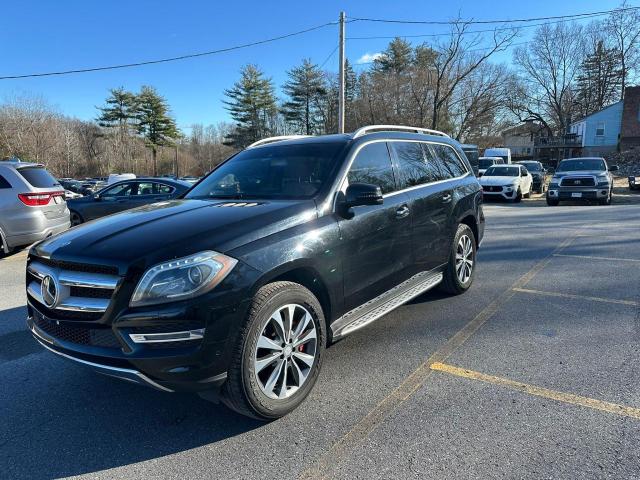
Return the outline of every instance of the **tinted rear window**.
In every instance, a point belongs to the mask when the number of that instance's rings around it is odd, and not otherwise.
[[[390,142],[394,150],[400,172],[400,188],[405,188],[428,183],[440,180],[440,173],[433,162],[427,162],[427,159],[432,157],[429,150],[423,150],[423,144],[415,142]]]
[[[40,167],[29,167],[17,170],[20,175],[34,188],[40,188],[59,187],[60,185],[56,179],[45,169]]]

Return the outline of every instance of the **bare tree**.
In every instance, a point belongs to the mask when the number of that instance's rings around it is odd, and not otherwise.
[[[585,51],[583,28],[577,24],[558,24],[554,25],[544,24],[537,29],[533,39],[527,46],[517,48],[514,53],[514,63],[519,69],[520,77],[512,80],[511,88],[513,92],[509,105],[512,112],[521,120],[535,120],[540,122],[551,132],[564,133],[570,121],[572,114],[576,107],[574,86]]]
[[[621,97],[624,98],[624,91],[629,81],[630,74],[636,69],[637,62],[640,60],[640,13],[635,9],[630,8],[629,4],[624,0],[618,9],[612,12],[605,21],[605,27],[606,31],[611,37],[617,51],[622,80],[621,81]]]

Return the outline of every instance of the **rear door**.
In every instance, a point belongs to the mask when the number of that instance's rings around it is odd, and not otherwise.
[[[401,188],[405,189],[410,201],[409,205],[412,212],[412,233],[413,273],[434,269],[446,261],[446,255],[444,242],[447,232],[447,221],[451,203],[451,186],[446,182],[447,178],[442,172],[429,145],[425,143],[414,141],[395,141],[390,142]]]
[[[408,278],[412,264],[411,245],[411,221],[412,215],[407,194],[398,190],[388,149],[386,142],[374,142],[365,145],[358,153],[351,166],[342,188],[343,193],[349,183],[368,183],[380,186],[384,196],[383,205],[359,206],[352,209],[354,216],[349,219],[339,218],[338,222],[343,243],[343,269],[345,308],[350,310],[383,293]]]
[[[96,199],[83,210],[82,214],[85,220],[91,220],[132,208],[132,199],[137,193],[138,185],[136,181],[124,181],[115,184],[101,191]]]

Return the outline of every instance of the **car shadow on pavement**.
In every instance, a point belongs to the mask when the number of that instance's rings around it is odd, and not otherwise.
[[[164,393],[104,376],[56,356],[40,347],[26,329],[15,330],[16,324],[11,320],[13,330],[0,336],[0,377],[3,387],[0,391],[0,477],[16,479],[49,479],[91,473],[166,456],[230,438],[264,425],[260,422],[238,415],[222,405],[206,402],[194,394]],[[0,311],[0,319],[7,320],[24,315],[24,307]]]

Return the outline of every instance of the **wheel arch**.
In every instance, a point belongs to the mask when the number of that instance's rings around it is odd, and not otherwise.
[[[467,225],[472,231],[474,235],[476,247],[477,249],[479,246],[479,235],[478,224],[475,215],[468,212],[459,218],[458,223]]]

